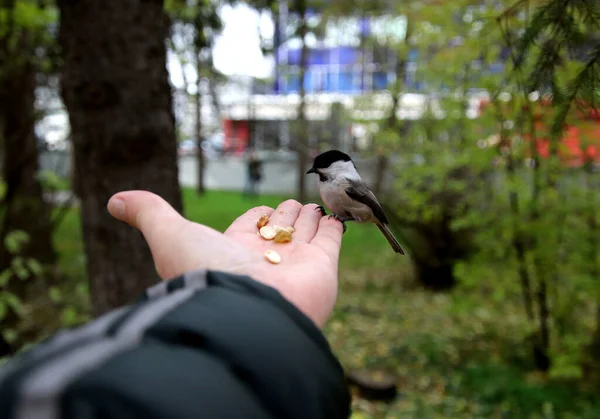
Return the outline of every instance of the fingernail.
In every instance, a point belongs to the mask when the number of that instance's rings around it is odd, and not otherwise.
[[[124,200],[123,200],[119,198],[115,198],[111,200],[110,200],[108,204],[108,209],[111,214],[112,215],[116,218],[120,220],[122,220],[126,218],[126,206]]]

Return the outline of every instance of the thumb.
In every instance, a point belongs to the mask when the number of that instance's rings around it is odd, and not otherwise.
[[[151,251],[159,275],[163,276],[164,266],[164,259],[169,259],[171,252],[177,252],[178,237],[189,222],[176,211],[171,205],[158,195],[145,191],[127,191],[117,193],[111,197],[107,205],[108,212],[115,218],[124,222],[137,229],[142,233]]]
[[[107,205],[109,213],[118,220],[122,221],[139,230],[144,234],[152,232],[155,227],[173,222],[180,223],[186,221],[169,203],[159,196],[150,191],[131,191],[119,192],[111,197]]]

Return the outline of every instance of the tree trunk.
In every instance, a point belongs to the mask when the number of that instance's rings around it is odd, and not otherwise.
[[[178,182],[177,149],[172,99],[166,66],[165,41],[169,24],[164,12],[162,1],[112,0],[60,0],[59,5],[61,16],[60,41],[63,53],[64,68],[61,82],[62,96],[69,111],[77,175],[80,183],[82,224],[94,315],[98,315],[135,299],[146,288],[158,281],[150,252],[141,234],[112,218],[106,210],[107,201],[116,192],[134,189],[151,191],[163,197],[178,211],[182,210],[181,194]]]
[[[305,41],[307,33],[306,10],[306,0],[297,0],[296,9],[301,18],[299,30],[299,35],[302,40],[302,45],[299,70],[299,91],[300,101],[298,113],[296,137],[297,165],[297,200],[301,203],[306,203],[306,177],[305,172],[307,168],[308,160],[308,129],[306,121],[305,108],[305,88],[304,83],[305,75],[308,59],[308,47]]]
[[[385,153],[384,149],[380,149],[377,153],[376,168],[375,166],[376,174],[375,179],[373,187],[373,191],[376,196],[383,196],[383,189],[385,178],[389,164],[389,160]]]
[[[197,78],[196,85],[197,93],[196,91],[195,116],[195,129],[197,149],[198,172],[197,183],[197,193],[200,195],[204,194],[205,190],[204,181],[205,161],[202,146],[203,139],[202,136],[202,123],[201,116],[202,106],[201,83],[201,72],[202,68],[200,56],[200,50],[196,49],[195,53]]]
[[[3,64],[0,74],[0,152],[2,159],[0,178],[5,182],[6,192],[0,206],[0,273],[10,267],[13,258],[4,245],[5,237],[11,232],[17,230],[27,233],[29,240],[27,244],[20,249],[19,256],[36,260],[46,267],[53,265],[56,260],[52,242],[52,225],[50,217],[50,206],[44,201],[41,184],[38,179],[39,164],[38,159],[37,137],[34,130],[36,118],[35,107],[36,69],[30,60],[33,51],[28,33],[24,32],[18,35],[9,30],[7,35],[0,39],[0,60]],[[10,345],[1,332],[13,328],[19,321],[19,316],[10,306],[7,313],[0,320],[0,356],[9,355],[20,348],[23,343],[20,336]],[[44,287],[43,278],[30,278],[27,282],[19,281],[16,277],[10,279],[6,291],[26,300],[32,284]]]
[[[3,245],[5,236],[11,231],[18,230],[26,232],[29,236],[29,242],[21,251],[21,256],[34,258],[40,263],[48,265],[53,264],[56,258],[52,243],[52,228],[50,218],[50,207],[43,199],[42,188],[38,179],[39,164],[38,160],[37,137],[34,130],[36,118],[34,109],[36,81],[36,70],[29,58],[31,51],[27,34],[19,35],[16,51],[10,51],[8,39],[0,39],[0,58],[6,58],[0,80],[0,143],[3,148],[2,178],[6,184],[6,193],[0,214],[0,272],[10,265],[11,259]]]
[[[432,291],[447,291],[453,289],[457,282],[454,272],[455,263],[449,262],[437,265],[425,260],[420,261],[415,261],[415,272],[419,282],[423,287]]]

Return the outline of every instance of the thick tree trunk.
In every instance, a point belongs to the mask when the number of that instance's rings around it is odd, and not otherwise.
[[[60,0],[59,4],[61,15],[60,41],[63,51],[64,68],[61,83],[63,99],[69,111],[77,172],[81,193],[82,223],[93,309],[96,315],[132,301],[148,286],[154,284],[158,279],[149,250],[141,234],[112,218],[106,210],[107,201],[116,192],[134,189],[148,190],[161,196],[179,211],[183,210],[178,180],[175,125],[167,70],[165,41],[168,29],[162,1],[114,0]]]
[[[54,264],[56,256],[52,244],[52,228],[50,218],[50,207],[43,199],[42,190],[38,177],[39,170],[37,140],[34,129],[36,119],[34,106],[36,82],[36,70],[26,57],[30,54],[27,36],[23,34],[18,41],[18,54],[11,59],[6,40],[0,40],[0,58],[7,58],[0,80],[0,133],[3,159],[2,170],[2,178],[6,185],[6,193],[0,214],[0,272],[10,265],[11,258],[4,248],[4,238],[9,231],[20,230],[29,234],[29,242],[21,252],[21,256],[33,258],[43,264]]]

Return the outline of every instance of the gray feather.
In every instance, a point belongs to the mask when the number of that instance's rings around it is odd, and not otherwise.
[[[393,234],[390,230],[387,225],[377,222],[376,224],[387,240],[395,252],[404,255],[405,253],[401,246]]]
[[[345,189],[346,194],[351,198],[368,206],[372,211],[378,221],[384,224],[388,224],[389,222],[380,203],[370,189],[366,185],[366,184],[360,181],[352,180],[348,179],[350,186]]]

